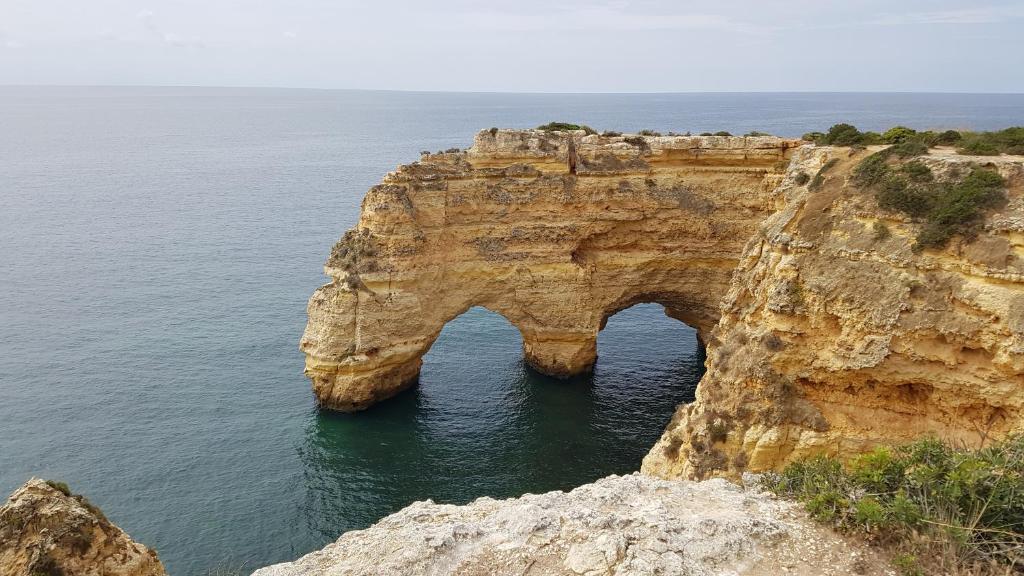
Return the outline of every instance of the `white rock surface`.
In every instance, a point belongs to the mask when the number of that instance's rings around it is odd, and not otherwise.
[[[463,506],[417,502],[364,530],[347,532],[336,542],[294,561],[259,569],[252,576],[431,575],[722,575],[789,574],[794,575],[895,574],[877,552],[853,544],[808,520],[798,506],[754,489],[745,489],[718,478],[702,482],[668,481],[638,474],[620,477],[612,476],[567,492],[553,492],[500,501],[485,497]]]

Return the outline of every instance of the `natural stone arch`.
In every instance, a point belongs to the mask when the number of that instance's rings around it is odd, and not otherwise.
[[[778,203],[773,193],[795,142],[771,137],[618,137],[534,131],[483,131],[467,152],[430,155],[389,175],[364,198],[359,224],[336,245],[324,269],[333,281],[317,290],[309,302],[309,322],[301,344],[317,398],[325,407],[354,411],[393,395],[415,382],[423,357],[446,323],[475,305],[500,313],[522,333],[525,361],[542,373],[564,377],[590,370],[596,358],[597,334],[608,315],[642,301],[660,302],[675,316],[705,334],[718,321],[718,307],[747,238]]]

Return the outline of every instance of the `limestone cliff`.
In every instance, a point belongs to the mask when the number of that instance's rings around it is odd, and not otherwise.
[[[920,158],[941,179],[973,165],[988,165],[1006,178],[1009,204],[987,217],[983,231],[971,241],[956,237],[944,250],[912,250],[918,223],[879,208],[874,196],[850,183],[851,169],[872,151],[808,147],[800,148],[779,191],[786,205],[766,221],[747,245],[723,303],[721,320],[708,338],[707,369],[694,403],[680,408],[666,432],[644,461],[643,471],[669,478],[776,468],[810,454],[854,455],[880,443],[899,443],[930,434],[976,446],[985,439],[1022,431],[1024,394],[1024,159],[1017,157],[966,157],[935,149]],[[814,174],[832,158],[819,189],[797,184],[799,173]]]
[[[366,195],[358,225],[334,247],[324,270],[333,280],[315,292],[308,306],[309,320],[301,345],[316,396],[323,406],[341,410],[359,409],[393,395],[415,382],[423,357],[446,323],[472,307],[482,306],[501,314],[521,331],[526,361],[543,373],[562,376],[588,371],[596,358],[596,335],[611,314],[640,302],[659,302],[668,312],[706,334],[719,320],[719,304],[747,239],[779,206],[777,188],[796,142],[772,137],[606,137],[575,132],[491,130],[477,134],[473,147],[464,152],[429,155],[390,174]]]
[[[1023,429],[1024,373],[1024,159],[1017,157],[965,157],[937,148],[920,158],[940,180],[976,164],[987,164],[1005,178],[1009,203],[988,216],[983,231],[973,239],[956,238],[943,249],[913,250],[916,222],[880,209],[873,194],[848,183],[852,168],[874,150],[828,148],[775,138],[596,136],[584,132],[482,131],[467,152],[430,155],[389,175],[366,196],[359,224],[336,245],[325,268],[332,281],[312,296],[302,347],[316,396],[327,408],[361,409],[414,383],[421,359],[445,323],[475,305],[502,313],[522,333],[525,358],[542,372],[563,376],[587,370],[595,360],[595,337],[610,314],[640,302],[661,302],[669,315],[696,327],[707,345],[707,371],[692,405],[682,406],[644,462],[643,471],[666,477],[698,477],[770,469],[815,452],[850,456],[883,442],[899,442],[929,434],[973,444]]]
[[[461,576],[532,575],[644,576],[658,574],[685,576],[790,574],[796,576],[883,575],[894,574],[878,551],[859,546],[810,521],[797,504],[780,501],[761,491],[747,490],[720,479],[697,483],[660,480],[639,474],[623,477],[611,477],[579,487],[568,493],[554,492],[500,501],[484,497],[463,507],[419,501],[367,529],[345,533],[334,543],[297,560],[257,570],[252,576],[300,576],[457,575]]]
[[[33,479],[15,491],[0,509],[0,575],[9,576],[167,576],[155,552],[134,541],[123,531],[108,521],[102,513],[81,496],[71,495],[64,486]]]

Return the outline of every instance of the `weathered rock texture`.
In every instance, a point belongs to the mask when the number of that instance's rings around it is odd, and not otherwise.
[[[624,477],[610,477],[566,493],[556,492],[498,501],[484,497],[464,507],[417,502],[366,530],[347,532],[336,542],[299,560],[257,570],[253,576],[461,575],[671,575],[675,576],[792,574],[809,576],[894,574],[876,552],[851,545],[832,532],[809,521],[796,505],[717,479],[699,483],[661,480],[637,474]]]
[[[17,490],[0,509],[0,574],[6,576],[165,576],[165,571],[155,552],[133,541],[127,534],[107,520],[102,513],[80,496],[68,495],[41,480],[33,479]]]
[[[879,209],[873,195],[848,183],[849,172],[869,151],[807,147],[799,149],[778,192],[786,198],[784,208],[767,220],[747,246],[725,298],[722,318],[707,340],[707,370],[694,403],[680,408],[666,432],[644,461],[643,471],[666,477],[693,476],[775,468],[817,452],[849,457],[882,443],[899,443],[929,434],[977,447],[984,439],[1022,431],[1024,393],[1024,158],[963,157],[938,149],[921,158],[942,179],[954,170],[966,171],[971,163],[991,164],[1007,179],[1009,204],[987,218],[985,229],[973,242],[955,238],[944,250],[911,251],[918,224]],[[814,175],[829,157],[839,159],[817,192],[795,183],[798,172]]]
[[[522,332],[525,359],[540,372],[562,377],[588,371],[596,359],[596,335],[611,314],[643,301],[662,303],[669,314],[706,333],[719,321],[719,306],[744,245],[760,223],[779,208],[777,188],[796,142],[770,137],[607,137],[561,132],[491,130],[479,133],[469,151],[424,156],[419,162],[400,167],[366,195],[359,223],[334,248],[324,270],[333,280],[315,292],[308,305],[309,321],[300,346],[306,355],[306,372],[322,405],[339,410],[360,409],[395,394],[415,382],[423,357],[446,323],[476,305],[500,313]]]

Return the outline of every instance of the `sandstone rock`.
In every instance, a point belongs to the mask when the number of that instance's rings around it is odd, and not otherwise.
[[[325,407],[346,410],[362,409],[415,383],[422,357],[448,321],[475,305],[500,313],[522,332],[525,359],[543,373],[568,376],[589,369],[596,357],[596,335],[611,314],[642,301],[662,303],[668,315],[694,326],[707,346],[707,371],[693,404],[681,407],[644,462],[643,471],[666,477],[701,477],[771,469],[818,452],[850,457],[881,443],[904,442],[927,434],[974,445],[1024,429],[1024,160],[1020,157],[966,157],[938,149],[921,158],[940,179],[973,163],[989,163],[1007,178],[1009,203],[989,217],[984,232],[973,240],[955,239],[947,248],[916,253],[911,249],[918,225],[903,216],[881,211],[872,195],[846,184],[852,167],[870,152],[808,145],[770,137],[606,137],[576,133],[500,130],[480,132],[469,151],[428,156],[387,176],[364,200],[359,224],[335,246],[325,268],[333,281],[313,294],[301,347],[316,396]],[[800,174],[815,174],[832,158],[822,186],[811,191]],[[881,221],[892,233],[877,239],[872,228]]]
[[[956,238],[947,248],[916,253],[911,249],[918,225],[901,216],[880,210],[872,194],[847,183],[851,169],[871,151],[807,147],[799,149],[778,192],[787,201],[780,211],[768,219],[746,247],[723,303],[721,320],[708,337],[707,371],[692,405],[682,406],[659,442],[646,457],[642,470],[665,477],[693,477],[774,468],[818,452],[848,457],[880,444],[902,443],[930,434],[972,446],[1024,430],[1024,226],[1024,160],[1020,157],[970,158],[937,151],[921,158],[941,178],[957,167],[962,171],[972,162],[990,163],[1007,179],[1009,204],[988,218],[986,229],[971,242]],[[828,157],[839,159],[817,192],[796,184],[792,175],[802,171],[813,175]],[[892,234],[879,238],[873,231],[875,222],[883,222]]]
[[[107,520],[101,512],[82,497],[68,494],[41,480],[32,479],[17,490],[0,509],[0,575],[9,576],[167,576],[155,552],[132,540],[127,534]]]
[[[481,131],[467,152],[429,155],[390,174],[366,195],[358,225],[335,246],[324,270],[333,280],[313,294],[308,306],[309,320],[301,345],[316,396],[323,406],[341,410],[361,409],[414,384],[424,355],[447,322],[474,306],[483,306],[502,315],[521,331],[526,361],[544,373],[563,377],[589,370],[596,359],[596,336],[609,316],[638,302],[659,302],[675,317],[706,333],[718,322],[720,302],[747,239],[781,202],[775,190],[797,141],[766,137],[615,137],[530,130]]]
[[[790,574],[811,576],[895,574],[877,552],[854,545],[808,520],[797,506],[753,489],[747,490],[719,479],[702,482],[667,481],[636,474],[622,477],[612,476],[567,492],[553,492],[500,501],[484,497],[462,507],[418,501],[368,529],[346,533],[338,541],[295,561],[259,569],[252,576],[462,575],[670,575],[677,576]]]

